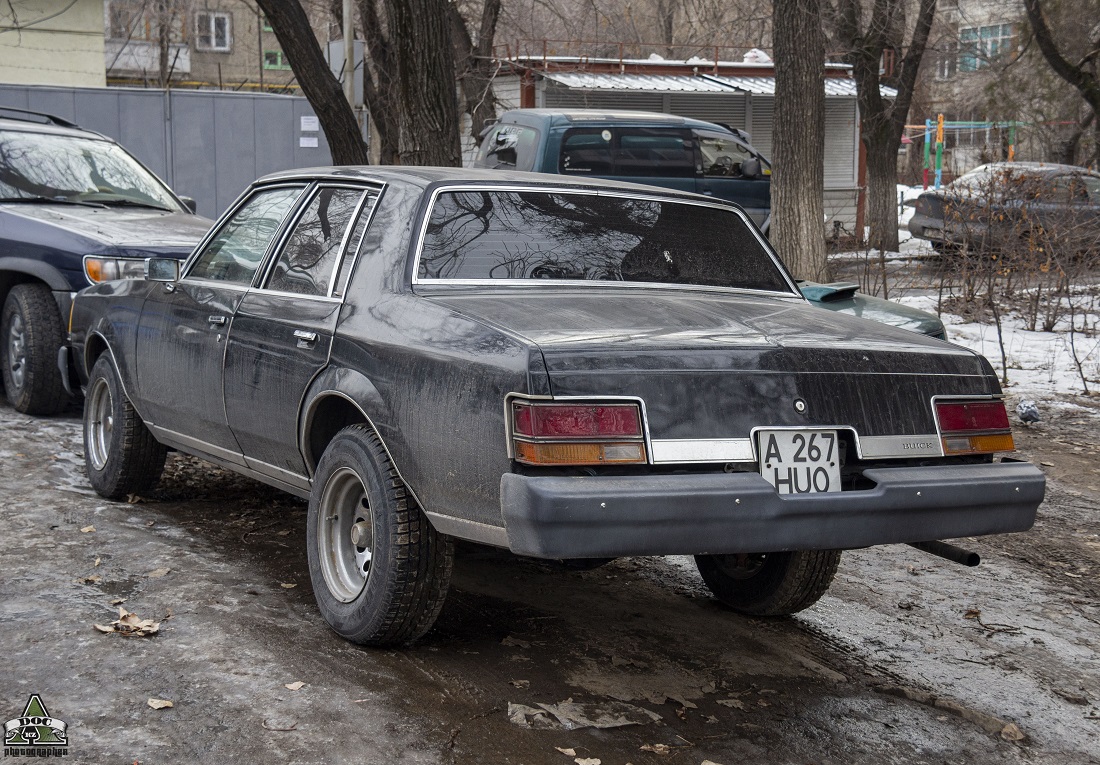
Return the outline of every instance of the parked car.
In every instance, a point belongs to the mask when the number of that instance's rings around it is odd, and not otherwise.
[[[749,142],[747,133],[727,126],[663,113],[632,111],[517,109],[504,112],[498,121],[485,129],[475,166],[496,169],[532,171],[573,176],[606,178],[699,193],[739,204],[766,234],[770,226],[770,163]]]
[[[1031,526],[1044,491],[1043,473],[1027,463],[994,457],[1014,447],[997,375],[981,355],[904,330],[811,307],[743,210],[719,199],[592,180],[449,168],[340,168],[278,173],[259,180],[229,209],[187,261],[151,257],[145,279],[97,284],[76,296],[71,325],[72,348],[85,389],[85,462],[90,483],[103,498],[118,499],[151,490],[161,473],[169,446],[309,499],[306,534],[310,575],[319,609],[335,631],[353,642],[387,646],[412,641],[430,629],[448,591],[453,539],[470,540],[538,558],[580,560],[691,553],[714,595],[740,612],[761,615],[789,614],[812,605],[830,585],[843,549],[1024,530]]]
[[[797,283],[804,297],[814,305],[830,310],[848,314],[917,332],[941,340],[947,339],[945,326],[940,318],[934,314],[888,300],[859,293],[859,284],[844,282],[824,284],[799,279]]]
[[[111,139],[54,116],[0,107],[0,364],[4,391],[13,408],[27,414],[51,414],[60,411],[67,403],[71,369],[59,362],[72,295],[90,284],[109,279],[141,276],[145,257],[156,255],[185,258],[213,222],[193,213],[193,202],[176,196],[164,183]]]
[[[1050,246],[1066,253],[1100,249],[1100,174],[1081,167],[1056,164],[1025,162],[998,162],[981,166],[963,175],[942,189],[923,193],[914,201],[915,211],[907,227],[913,235],[930,241],[937,250],[967,250],[996,253]]]

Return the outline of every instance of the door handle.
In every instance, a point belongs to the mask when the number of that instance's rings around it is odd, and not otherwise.
[[[302,344],[312,344],[316,342],[318,338],[317,332],[302,330],[295,330],[293,334],[296,339]]]
[[[220,315],[212,315],[208,317],[208,323],[212,325],[222,326],[227,323],[227,317]]]

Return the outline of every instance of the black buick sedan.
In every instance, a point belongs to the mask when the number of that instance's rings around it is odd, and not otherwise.
[[[533,557],[595,561],[620,556],[692,554],[715,596],[742,613],[784,615],[813,605],[832,580],[843,549],[1029,529],[1045,488],[1037,468],[1001,456],[1014,446],[996,375],[976,353],[908,331],[813,308],[740,208],[689,194],[590,180],[450,169],[330,168],[278,174],[258,180],[227,212],[185,263],[152,257],[145,279],[97,284],[76,297],[71,340],[86,390],[85,453],[90,483],[107,499],[148,491],[159,478],[168,448],[186,452],[308,498],[308,563],[319,608],[334,630],[354,642],[385,646],[414,640],[430,629],[447,593],[454,539],[472,540]]]

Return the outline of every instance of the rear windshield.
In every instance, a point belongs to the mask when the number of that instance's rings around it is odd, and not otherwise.
[[[418,268],[418,278],[466,280],[539,279],[636,282],[724,287],[787,292],[792,291],[779,268],[741,216],[729,209],[681,202],[589,193],[556,193],[537,191],[484,191],[444,192],[438,196],[431,211]]]

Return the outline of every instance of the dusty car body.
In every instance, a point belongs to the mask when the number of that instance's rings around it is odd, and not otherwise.
[[[174,261],[150,259],[147,279],[98,284],[77,296],[70,331],[86,390],[85,451],[89,477],[97,492],[111,499],[146,490],[158,480],[168,446],[203,458],[310,499],[307,539],[315,595],[330,626],[352,641],[381,645],[411,641],[429,629],[446,593],[453,537],[543,558],[588,560],[628,555],[695,554],[705,580],[720,599],[745,613],[781,614],[808,607],[826,590],[844,548],[1024,530],[1031,525],[1045,488],[1042,474],[1031,464],[993,457],[1013,447],[996,375],[982,356],[912,332],[812,308],[743,211],[727,202],[606,182],[471,170],[342,168],[276,174],[257,181],[225,215],[178,273]]]
[[[907,225],[913,236],[929,240],[937,250],[965,250],[1012,254],[1035,249],[1056,250],[1059,254],[1100,250],[1100,174],[1077,166],[1029,162],[1000,162],[983,165],[961,176],[943,189],[922,193],[914,202],[915,212]]]

